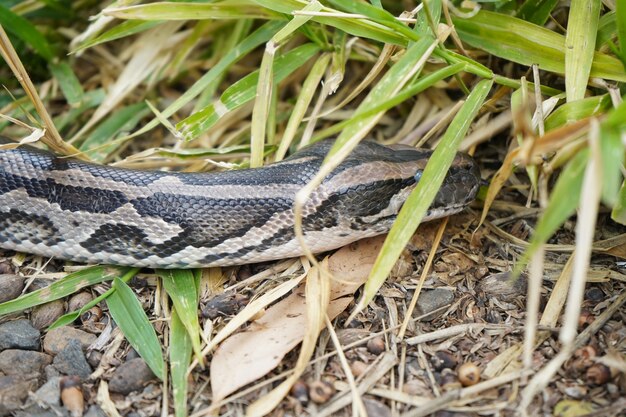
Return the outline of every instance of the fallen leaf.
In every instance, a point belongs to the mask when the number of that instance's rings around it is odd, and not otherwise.
[[[305,334],[306,322],[306,301],[304,295],[305,287],[301,284],[292,294],[270,307],[262,317],[252,323],[246,331],[229,337],[218,347],[211,362],[211,380],[214,402],[218,402],[231,393],[265,375],[277,366],[285,355],[302,341]],[[327,314],[331,320],[344,311],[353,300],[352,294],[365,282],[384,241],[384,236],[378,236],[351,244],[339,250],[328,259],[328,269],[332,275],[331,294]]]

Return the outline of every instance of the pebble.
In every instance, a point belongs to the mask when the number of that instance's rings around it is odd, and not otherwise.
[[[138,358],[136,359],[132,359],[127,361],[116,368],[109,382],[109,387],[110,391],[126,395],[133,391],[141,389],[151,381],[156,378],[148,366],[143,359]]]
[[[51,330],[46,335],[44,339],[43,346],[44,351],[50,354],[57,354],[67,347],[69,342],[74,339],[80,342],[82,349],[87,349],[90,345],[96,341],[97,337],[90,333],[67,326],[63,326]]]
[[[77,339],[71,339],[63,350],[56,355],[53,362],[54,368],[64,375],[75,375],[81,378],[81,380],[86,380],[92,372],[91,368],[87,362],[80,343]]]
[[[36,388],[36,380],[32,379],[28,380],[24,379],[21,376],[15,375],[0,376],[0,416],[4,416],[12,414],[12,412],[22,406],[28,395],[28,393]]]
[[[60,377],[55,377],[50,379],[33,394],[30,397],[27,401],[27,404],[22,411],[15,413],[15,417],[65,417],[70,415],[60,404]]]
[[[8,349],[36,350],[40,350],[40,331],[33,327],[29,320],[25,319],[21,319],[0,324],[0,351]]]
[[[65,308],[63,300],[56,300],[41,305],[34,308],[31,314],[31,321],[34,327],[40,330],[46,328],[55,322],[60,317],[64,314]]]
[[[0,352],[0,371],[7,375],[31,375],[36,376],[42,373],[45,367],[52,362],[52,357],[44,353],[34,351],[13,349],[8,349]]]
[[[20,276],[12,274],[0,274],[0,303],[12,300],[20,296],[24,287],[24,278]]]
[[[432,312],[450,304],[454,301],[454,294],[451,290],[443,288],[436,288],[432,290],[423,290],[418,299],[415,312],[418,317]],[[446,311],[443,310],[438,313],[430,315],[421,320],[425,321],[431,321],[440,316]]]
[[[84,417],[107,417],[107,416],[101,408],[97,405],[91,405],[88,409],[86,413],[85,412]]]
[[[364,398],[363,401],[368,417],[390,417],[392,416],[390,408],[386,405],[379,401],[367,398]]]

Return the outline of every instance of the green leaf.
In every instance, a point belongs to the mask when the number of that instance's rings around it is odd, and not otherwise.
[[[141,102],[127,106],[118,108],[106,120],[101,123],[92,131],[79,148],[82,151],[86,152],[93,161],[102,162],[121,145],[121,141],[118,142],[110,140],[122,131],[128,131],[134,128],[144,117],[150,113],[148,107],[145,102]]]
[[[61,89],[69,104],[74,107],[78,106],[83,101],[84,92],[80,82],[67,62],[63,61],[63,62],[54,63],[49,65],[50,70],[58,82]]]
[[[133,19],[150,21],[153,20],[189,20],[220,19],[266,19],[276,17],[263,9],[249,2],[244,2],[240,0],[233,1],[229,0],[224,0],[219,2],[203,3],[181,2],[159,2],[148,4],[136,5],[112,8],[108,8],[103,11],[103,15],[112,16],[122,19]]]
[[[622,0],[617,0],[615,4],[616,10],[615,9],[616,18],[615,20],[616,24],[617,34],[619,45],[620,58],[626,70],[626,1]]]
[[[439,190],[446,176],[454,158],[459,144],[466,134],[471,124],[481,107],[493,84],[493,80],[482,80],[475,86],[465,102],[450,124],[426,166],[420,180],[404,204],[386,239],[365,285],[364,294],[357,308],[361,309],[371,301],[380,287],[387,277],[401,253],[419,225]]]
[[[612,208],[617,202],[620,186],[622,179],[621,168],[624,161],[624,146],[622,143],[622,137],[621,132],[611,129],[601,129],[600,143],[602,159],[602,180],[603,184],[602,197],[603,203]]]
[[[371,19],[371,21],[387,27],[395,31],[396,33],[404,35],[408,40],[416,41],[420,39],[416,32],[415,32],[406,25],[398,20],[390,13],[385,10],[360,1],[352,0],[329,0],[330,3],[340,10],[343,10],[347,12],[366,16]]]
[[[16,299],[0,304],[0,316],[30,308],[39,305],[68,296],[86,287],[103,282],[112,280],[117,277],[123,275],[129,268],[106,266],[94,266],[70,274],[46,287],[21,296]]]
[[[560,106],[546,118],[544,125],[546,132],[563,126],[569,123],[574,122],[589,117],[602,114],[608,110],[611,106],[610,96],[607,94],[604,95],[594,96],[572,102],[566,103]]]
[[[176,417],[187,417],[187,408],[188,379],[187,370],[190,362],[192,351],[192,341],[187,331],[177,312],[176,307],[171,311],[170,330],[170,371],[172,384],[174,407]]]
[[[120,23],[94,39],[87,40],[70,52],[73,54],[85,49],[114,40],[130,36],[150,29],[164,22],[161,21],[153,21],[130,20]]]
[[[540,26],[543,26],[549,18],[552,11],[558,3],[558,0],[526,0],[522,6],[519,9],[517,13],[517,17]]]
[[[484,50],[498,57],[525,65],[537,64],[543,70],[564,74],[565,70],[565,38],[561,35],[550,30],[510,16],[482,10],[470,18],[453,17],[453,21],[461,39],[474,47]],[[590,71],[590,76],[619,81],[626,81],[626,74],[620,62],[614,58],[596,51]]]
[[[340,150],[349,151],[357,145],[354,138],[363,138],[366,132],[370,130],[382,115],[381,110],[366,117],[362,116],[367,112],[370,112],[384,101],[400,93],[402,88],[410,79],[418,74],[426,59],[431,52],[436,41],[432,38],[425,36],[419,41],[409,47],[404,55],[392,66],[361,103],[333,145],[327,156],[327,160]],[[422,66],[417,67],[418,63]]]
[[[172,301],[177,312],[178,316],[186,328],[192,343],[197,360],[202,364],[203,358],[201,353],[200,336],[200,327],[198,319],[198,295],[193,274],[191,270],[160,270],[156,272],[161,278],[166,292]]]
[[[210,85],[221,77],[232,64],[240,60],[258,46],[268,41],[286,22],[272,21],[263,25],[231,49],[224,55],[220,61],[198,80],[181,96],[165,109],[161,113],[163,117],[169,117],[189,103],[206,89]],[[155,118],[129,137],[134,137],[145,133],[159,125],[159,120]]]
[[[88,303],[78,310],[64,314],[48,327],[48,331],[49,330],[71,324],[76,320],[84,313],[101,302],[103,301],[115,291],[115,288],[111,288],[105,292]],[[132,268],[122,276],[121,280],[124,282],[128,282],[131,279],[137,274],[140,269],[138,268]]]
[[[584,174],[589,156],[589,149],[584,149],[579,152],[570,160],[561,173],[551,194],[549,203],[539,220],[529,245],[525,252],[515,267],[514,274],[517,276],[526,265],[537,249],[549,239],[554,233],[570,216],[574,214],[579,204]]]
[[[2,5],[0,5],[0,25],[2,25],[5,30],[24,41],[28,45],[33,48],[33,50],[47,61],[51,61],[54,57],[55,53],[45,37],[37,30],[35,26],[26,19],[19,15],[14,13],[9,9]]]
[[[338,17],[325,15],[323,16],[315,16],[311,19],[322,24],[337,28],[345,32],[355,36],[367,39],[371,39],[385,43],[390,43],[398,45],[406,45],[408,40],[394,29],[388,27],[372,21],[368,19],[347,19],[343,17]],[[288,15],[291,15],[303,9],[309,3],[304,0],[254,0],[259,4],[268,9]],[[337,12],[336,10],[325,6],[321,11],[327,13]]]
[[[115,290],[107,299],[107,303],[111,315],[131,345],[144,360],[156,376],[162,380],[164,379],[165,369],[161,345],[154,328],[151,324],[139,301],[129,286],[118,278],[115,278],[113,287]]]
[[[611,217],[614,221],[626,226],[626,181],[624,181],[621,186],[618,197],[617,201],[611,213]]]
[[[192,140],[213,126],[221,117],[238,108],[255,98],[256,90],[259,74],[258,70],[241,79],[226,89],[218,102],[210,105],[193,114],[176,125],[177,129],[181,131],[186,140]],[[320,50],[315,44],[307,43],[296,48],[282,55],[273,61],[273,83],[278,83],[304,64]]]
[[[593,59],[597,33],[601,4],[601,0],[571,0],[567,31],[565,51],[565,77],[567,101],[572,102],[584,98]]]

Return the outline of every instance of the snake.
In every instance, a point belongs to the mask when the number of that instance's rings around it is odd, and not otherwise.
[[[333,140],[323,140],[298,151],[286,159],[263,167],[215,172],[179,172],[142,170],[102,165],[65,157],[28,145],[0,150],[0,248],[20,252],[81,263],[156,268],[198,268],[256,263],[300,256],[305,252],[294,230],[294,203],[297,193],[315,177],[333,144]],[[386,146],[373,141],[362,141],[314,190],[302,207],[301,224],[304,242],[313,253],[327,252],[365,238],[387,233],[408,196],[419,182],[433,151],[402,145]],[[475,199],[481,180],[476,162],[466,154],[457,153],[424,219],[431,220],[459,212]],[[0,143],[9,143],[7,139],[0,139]]]

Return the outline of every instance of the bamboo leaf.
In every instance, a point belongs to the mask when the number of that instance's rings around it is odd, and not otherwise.
[[[150,29],[162,23],[161,21],[126,20],[93,39],[88,40],[82,43],[69,53],[74,54],[85,49],[108,42],[130,36]]]
[[[192,344],[197,360],[203,364],[203,358],[201,353],[200,338],[200,327],[198,319],[198,295],[194,277],[192,271],[188,270],[157,270],[157,274],[161,277],[165,290],[172,301],[179,317],[186,329]]]
[[[190,363],[191,356],[193,349],[192,344],[192,340],[186,328],[178,314],[175,307],[171,312],[170,329],[170,371],[172,386],[175,416],[178,417],[187,417],[187,404],[188,382],[187,370]]]
[[[70,274],[47,287],[32,292],[21,296],[19,298],[0,304],[0,316],[30,308],[39,305],[68,296],[86,287],[103,282],[112,280],[116,277],[123,275],[128,269],[123,267],[101,266],[94,266]]]
[[[83,306],[83,307],[76,311],[70,312],[65,314],[60,317],[53,323],[48,327],[48,330],[51,330],[55,328],[64,326],[70,324],[76,320],[84,313],[101,302],[103,301],[115,291],[114,287],[110,289]],[[132,268],[120,278],[123,282],[127,283],[131,279],[139,272],[139,268]]]
[[[160,342],[155,331],[137,298],[129,286],[116,277],[114,284],[115,291],[108,297],[107,302],[111,315],[123,333],[130,344],[145,361],[153,372],[159,379],[163,380],[165,368]]]
[[[75,107],[79,105],[83,99],[84,93],[82,86],[80,82],[67,62],[63,61],[63,62],[54,63],[50,65],[50,69],[53,75],[57,80],[61,89],[69,104]]]
[[[579,203],[584,173],[589,155],[588,149],[584,149],[576,154],[570,161],[562,171],[552,192],[548,205],[540,218],[529,245],[527,249],[515,267],[514,275],[518,275],[526,265],[537,249],[549,239],[552,235],[575,211]]]
[[[461,39],[474,47],[484,50],[496,56],[522,64],[527,65],[537,64],[541,69],[561,74],[565,74],[565,38],[560,34],[517,18],[497,13],[482,10],[474,16],[469,18],[454,17],[453,21]],[[626,74],[621,64],[617,59],[595,51],[589,76],[619,81],[626,81]]]
[[[221,77],[232,64],[240,60],[258,46],[268,41],[284,24],[284,22],[272,21],[263,25],[231,49],[228,53],[224,55],[220,61],[198,80],[181,96],[165,109],[161,113],[163,117],[170,117],[177,111],[190,102],[199,95],[211,84]],[[133,133],[130,137],[137,136],[147,132],[157,126],[160,122],[155,118],[138,131]]]
[[[357,311],[363,308],[371,301],[382,284],[387,277],[406,244],[414,233],[434,199],[444,179],[455,156],[459,144],[462,140],[483,103],[493,84],[493,80],[483,80],[477,84],[449,126],[429,161],[416,187],[407,199],[387,237],[370,275],[365,285],[364,294],[357,307]]]
[[[565,54],[565,77],[567,101],[570,102],[584,98],[593,59],[599,20],[600,10],[602,4],[600,0],[571,0],[566,39]]]
[[[177,124],[176,128],[181,131],[186,140],[193,139],[213,126],[224,115],[254,99],[260,71],[257,70],[243,78],[225,90],[218,102],[214,103],[195,113]],[[316,45],[309,43],[300,46],[278,57],[273,63],[274,83],[278,83],[304,64],[320,50]]]
[[[102,11],[103,15],[116,17],[122,19],[131,19],[151,21],[156,20],[166,21],[167,20],[189,20],[220,19],[266,19],[274,17],[251,2],[239,0],[223,0],[225,1],[206,3],[178,2],[158,2],[154,3],[111,8],[107,8]]]
[[[10,33],[23,41],[28,45],[33,48],[33,50],[47,61],[51,61],[55,56],[53,49],[44,36],[39,32],[35,26],[26,19],[19,15],[14,13],[9,9],[3,5],[0,5],[0,25]]]

